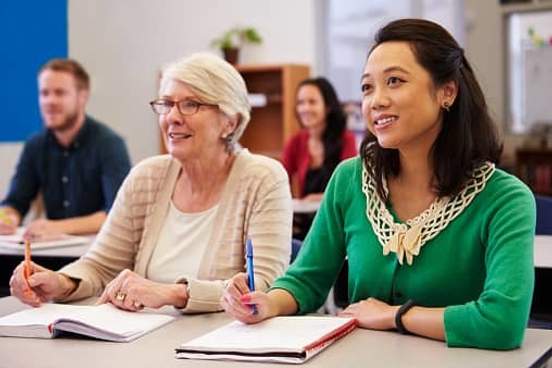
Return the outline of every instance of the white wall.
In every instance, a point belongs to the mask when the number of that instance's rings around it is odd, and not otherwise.
[[[243,63],[302,63],[311,65],[314,73],[319,70],[316,46],[319,40],[316,30],[317,24],[317,0],[231,0],[165,0],[161,1],[143,0],[96,0],[92,1],[68,0],[69,55],[81,62],[90,73],[92,80],[92,92],[88,112],[114,129],[126,138],[133,164],[159,152],[159,138],[156,119],[147,103],[157,95],[156,82],[160,68],[167,63],[197,51],[217,51],[210,48],[210,41],[235,25],[256,27],[264,39],[263,44],[245,47],[240,58]],[[21,143],[0,144],[0,197],[4,195],[22,147]]]
[[[505,81],[503,44],[502,27],[502,15],[500,7],[497,1],[464,0],[466,8],[466,42],[465,46],[467,58],[475,69],[476,75],[481,85],[489,106],[494,118],[501,124],[504,120],[504,95]]]
[[[0,146],[0,200],[3,199],[8,188],[10,179],[13,175],[18,158],[21,152],[23,147],[22,143],[2,143]]]
[[[195,51],[208,50],[210,41],[234,25],[256,26],[265,40],[262,45],[247,47],[243,50],[242,63],[267,63],[290,62],[311,64],[314,74],[318,74],[324,61],[319,57],[325,53],[320,50],[321,27],[319,23],[321,0],[204,0],[200,1],[184,0],[99,0],[91,1],[69,0],[69,54],[82,62],[91,74],[93,89],[88,111],[126,137],[133,163],[159,152],[159,142],[156,121],[147,104],[156,94],[156,77],[162,65]],[[501,124],[505,121],[504,112],[505,67],[502,32],[502,14],[497,1],[464,0],[466,25],[465,44],[466,52],[474,67],[495,118]],[[4,193],[20,152],[22,144],[0,144],[0,194]],[[507,155],[512,156],[514,149],[524,137],[506,134]]]
[[[466,22],[466,47],[467,56],[475,69],[477,77],[480,82],[488,104],[493,116],[501,129],[504,140],[504,152],[501,164],[513,166],[516,149],[535,139],[527,135],[511,133],[507,127],[507,121],[505,105],[507,101],[505,92],[508,87],[506,70],[507,66],[506,58],[507,56],[506,43],[504,39],[506,32],[503,22],[504,13],[497,1],[464,0],[466,12],[465,16]],[[524,8],[539,8],[528,3]]]
[[[240,60],[245,63],[305,63],[313,66],[316,60],[315,39],[315,0],[270,0],[261,2],[254,0],[210,0],[194,1],[172,0],[155,1],[147,0],[99,0],[91,1],[69,0],[69,54],[82,62],[92,76],[92,96],[89,106],[89,112],[115,129],[125,137],[134,163],[159,152],[159,142],[155,117],[149,108],[148,102],[156,96],[156,82],[160,68],[165,64],[196,51],[210,50],[210,41],[232,27],[238,25],[256,27],[264,39],[263,45],[245,47]]]

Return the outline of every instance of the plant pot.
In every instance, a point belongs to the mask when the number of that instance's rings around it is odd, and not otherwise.
[[[239,48],[225,48],[223,49],[222,49],[224,57],[225,60],[231,64],[235,65],[238,63],[239,53]]]

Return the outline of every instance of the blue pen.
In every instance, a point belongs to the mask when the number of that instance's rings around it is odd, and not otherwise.
[[[248,238],[246,242],[246,262],[248,278],[248,285],[251,292],[255,291],[254,271],[253,258],[253,245],[251,239]],[[256,305],[252,305],[252,312],[254,315],[257,314],[257,310]]]

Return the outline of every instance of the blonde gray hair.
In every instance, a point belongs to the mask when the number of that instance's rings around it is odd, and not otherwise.
[[[235,130],[224,139],[228,150],[233,152],[237,142],[242,135],[250,119],[251,108],[245,83],[242,77],[232,65],[215,55],[206,53],[195,53],[166,66],[163,71],[160,86],[161,92],[169,81],[176,80],[186,84],[202,102],[217,105],[223,113],[230,117],[238,116],[238,121]]]

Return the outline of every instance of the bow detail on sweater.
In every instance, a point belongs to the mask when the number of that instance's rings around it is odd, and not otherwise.
[[[414,256],[419,254],[422,244],[422,224],[417,224],[409,227],[405,224],[400,224],[394,223],[393,226],[394,233],[389,240],[383,247],[383,254],[387,255],[391,252],[397,253],[398,262],[402,265],[405,256],[408,265],[412,265]]]

